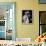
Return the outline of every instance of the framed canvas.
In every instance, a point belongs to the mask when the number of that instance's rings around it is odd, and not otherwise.
[[[32,10],[22,10],[22,23],[27,24],[33,23],[32,22]]]
[[[15,3],[16,2],[0,2],[0,40],[15,40],[15,5],[16,7]]]
[[[46,0],[39,0],[39,3],[42,4],[46,4]]]
[[[46,31],[46,11],[40,11],[39,14],[39,35],[45,33]]]

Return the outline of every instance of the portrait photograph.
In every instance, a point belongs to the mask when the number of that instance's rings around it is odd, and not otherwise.
[[[22,23],[27,24],[33,23],[32,22],[32,10],[22,10]]]

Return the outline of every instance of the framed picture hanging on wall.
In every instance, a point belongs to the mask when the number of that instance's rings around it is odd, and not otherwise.
[[[27,24],[33,23],[32,22],[32,10],[22,10],[22,23]]]

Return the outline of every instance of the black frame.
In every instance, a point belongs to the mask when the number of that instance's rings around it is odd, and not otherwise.
[[[25,13],[25,12],[29,11],[30,17],[31,20],[32,18],[32,10],[22,10],[22,23],[26,24],[23,22],[23,17]],[[32,20],[28,23],[28,24],[32,23]]]

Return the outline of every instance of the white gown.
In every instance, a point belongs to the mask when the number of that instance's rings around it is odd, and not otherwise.
[[[24,23],[29,23],[29,21],[28,16],[24,15],[23,18]]]

